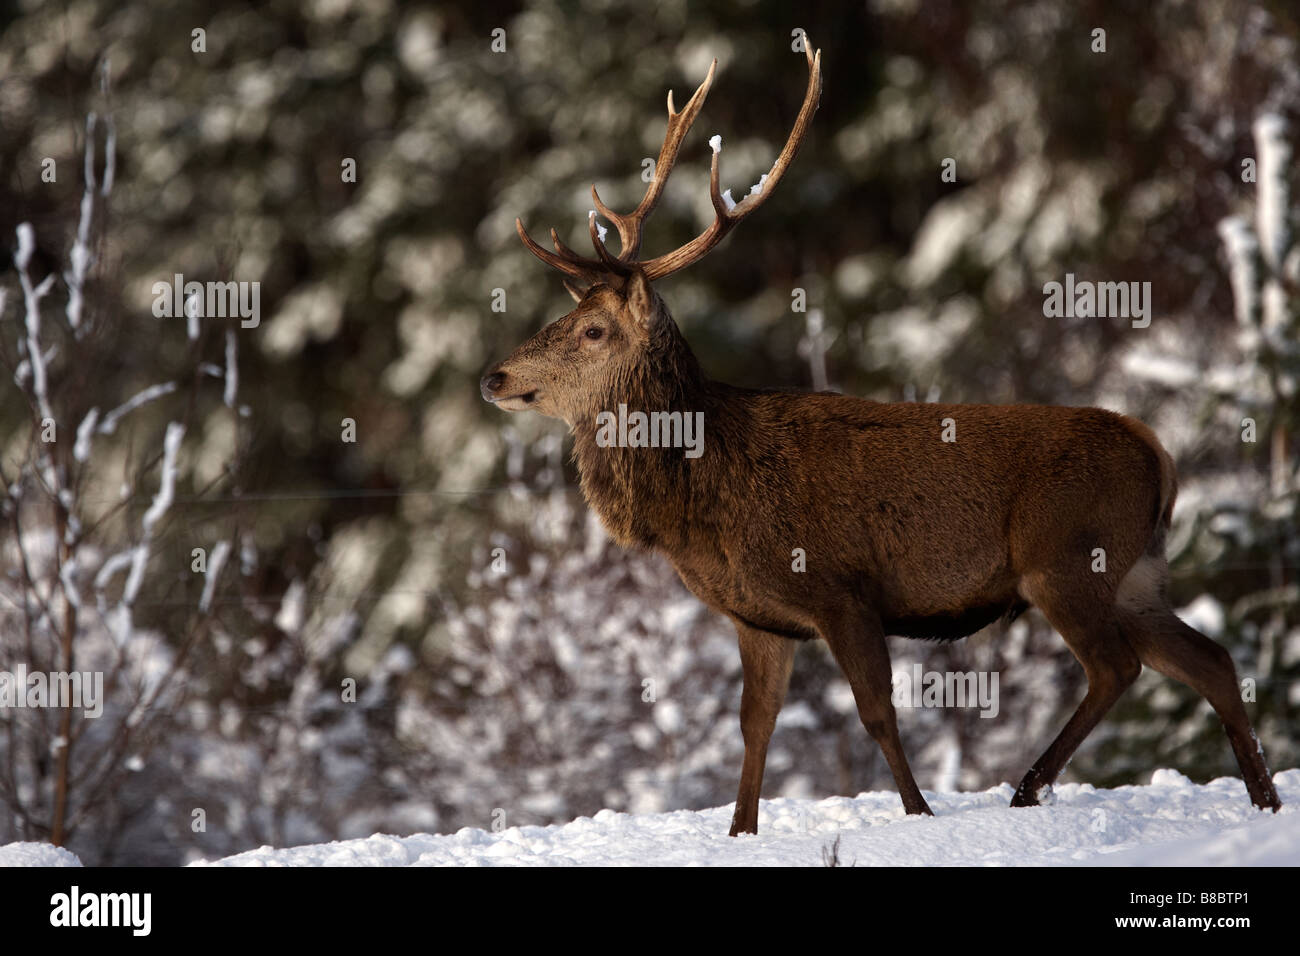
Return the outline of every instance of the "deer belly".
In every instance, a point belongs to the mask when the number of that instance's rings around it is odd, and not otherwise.
[[[799,640],[816,638],[818,633],[808,610],[800,602],[789,600],[794,595],[783,595],[777,588],[756,590],[753,582],[722,575],[700,573],[677,567],[679,576],[687,588],[698,598],[713,609],[758,629]]]
[[[1000,618],[1013,620],[1029,606],[1021,599],[1014,597],[1010,599],[973,606],[954,611],[923,615],[909,614],[893,614],[883,619],[885,633],[910,638],[944,641],[960,639],[972,635]]]

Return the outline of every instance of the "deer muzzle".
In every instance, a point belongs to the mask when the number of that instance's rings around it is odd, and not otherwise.
[[[515,411],[524,410],[534,405],[537,401],[538,393],[536,389],[511,394],[508,374],[500,371],[490,371],[480,380],[480,391],[484,399],[507,411]]]

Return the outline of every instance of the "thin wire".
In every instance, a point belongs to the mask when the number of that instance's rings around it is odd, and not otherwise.
[[[535,489],[524,486],[491,486],[477,489],[448,489],[426,488],[404,489],[339,489],[315,492],[273,492],[212,496],[201,495],[191,496],[176,495],[173,499],[173,503],[205,503],[214,502],[300,500],[367,498],[396,498],[410,496],[475,496],[520,490],[543,493],[555,490],[554,488]],[[88,502],[113,502],[151,500],[155,497],[147,492],[122,498],[114,496],[100,498],[83,496],[80,500]],[[569,488],[574,487],[566,484],[558,484],[556,488]]]

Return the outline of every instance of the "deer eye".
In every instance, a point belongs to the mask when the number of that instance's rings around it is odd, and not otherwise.
[[[588,339],[595,340],[600,339],[603,334],[603,330],[597,326],[592,326],[587,328],[584,334]]]

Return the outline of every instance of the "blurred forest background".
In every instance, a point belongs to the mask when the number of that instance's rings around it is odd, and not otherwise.
[[[580,499],[560,422],[494,411],[477,394],[482,369],[571,306],[558,280],[517,241],[514,218],[584,249],[592,181],[615,209],[633,206],[663,136],[667,88],[681,104],[717,56],[720,73],[646,237],[651,255],[681,243],[709,223],[707,137],[721,133],[723,187],[741,191],[770,166],[797,113],[807,74],[791,33],[802,28],[823,53],[824,91],[808,140],[775,196],[702,264],[659,288],[710,374],[746,386],[830,387],[874,399],[1098,404],[1145,418],[1177,458],[1182,486],[1170,548],[1179,613],[1232,649],[1273,771],[1300,762],[1300,603],[1297,180],[1300,13],[1291,1],[887,0],[834,4],[596,0],[424,4],[377,0],[238,3],[21,0],[5,13],[0,41],[0,354],[7,368],[0,384],[0,670],[98,668],[109,675],[105,712],[0,710],[0,841],[58,838],[89,863],[171,863],[246,849],[369,835],[565,821],[606,807],[639,812],[730,803],[740,771],[740,668],[732,626],[701,608],[660,559],[614,549]],[[900,710],[901,733],[923,789],[982,788],[1019,780],[1083,695],[1083,672],[1037,613],[948,646],[891,639],[897,668],[998,671],[1000,712]],[[820,797],[894,786],[823,644],[803,646],[769,757],[765,796]],[[1147,672],[1077,755],[1064,779],[1119,786],[1169,765],[1200,781],[1238,772],[1214,712],[1188,689]],[[1116,318],[1044,318],[1042,285],[1070,274],[1098,281],[1150,281],[1155,305],[1147,329]],[[185,279],[260,282],[261,324],[155,317],[153,283]],[[791,311],[793,289],[806,289],[809,313]]]

